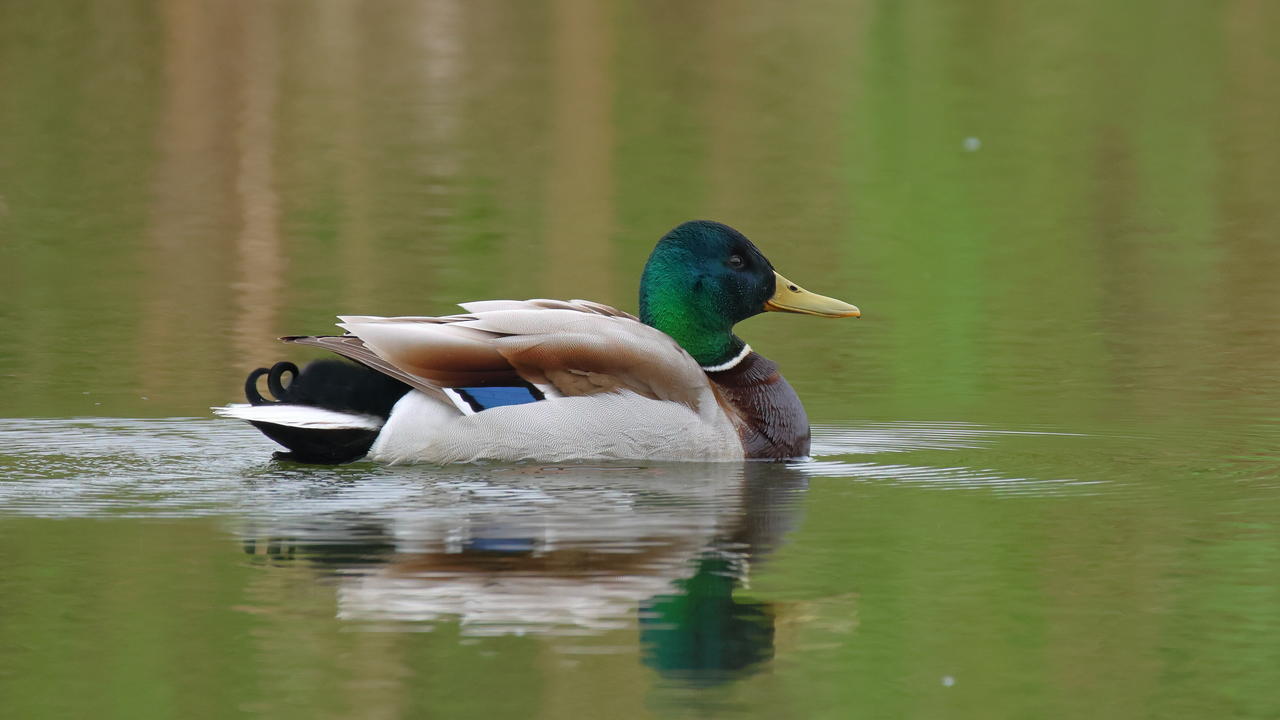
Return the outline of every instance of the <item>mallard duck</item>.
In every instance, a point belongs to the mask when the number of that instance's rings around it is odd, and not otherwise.
[[[826,317],[860,317],[856,306],[806,291],[776,272],[758,248],[736,229],[713,221],[690,221],[675,227],[660,240],[646,262],[640,284],[639,317],[602,304],[580,300],[498,300],[461,303],[464,314],[430,317],[340,316],[344,336],[286,336],[285,342],[324,348],[356,362],[318,359],[301,371],[287,361],[251,372],[244,387],[248,402],[214,409],[218,415],[246,420],[291,451],[283,457],[303,462],[338,463],[364,459],[386,463],[614,459],[709,461],[800,458],[809,452],[810,431],[803,405],[774,363],[755,352],[732,331],[736,323],[768,310]],[[257,385],[264,375],[274,400],[262,397]]]

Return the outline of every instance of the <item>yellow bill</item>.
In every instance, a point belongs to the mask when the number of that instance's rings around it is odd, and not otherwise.
[[[765,302],[765,311],[788,312],[833,318],[844,317],[860,317],[860,310],[855,306],[836,299],[809,292],[775,272],[776,289],[772,297]]]

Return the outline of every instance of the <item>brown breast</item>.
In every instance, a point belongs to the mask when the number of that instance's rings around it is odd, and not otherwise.
[[[750,352],[740,363],[727,370],[707,373],[731,417],[735,419],[747,458],[782,459],[806,457],[810,447],[810,429],[806,413],[795,391],[779,373],[775,363],[754,352]]]

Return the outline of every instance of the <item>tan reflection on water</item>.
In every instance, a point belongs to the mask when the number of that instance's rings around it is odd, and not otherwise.
[[[376,251],[371,247],[376,213],[369,196],[375,189],[376,168],[370,167],[367,153],[359,151],[370,130],[363,113],[360,93],[361,79],[368,69],[361,59],[361,37],[351,29],[360,26],[359,2],[339,1],[317,5],[311,21],[316,24],[312,32],[303,32],[295,39],[307,56],[328,55],[345,60],[326,63],[326,72],[316,80],[325,90],[323,108],[332,114],[325,126],[332,135],[331,143],[354,151],[341,152],[331,159],[339,193],[340,218],[337,232],[342,239],[337,260],[343,271],[344,282],[336,290],[335,298],[345,306],[358,308],[368,304],[372,286],[376,284]]]
[[[236,316],[233,321],[236,351],[240,356],[249,358],[262,356],[268,343],[272,342],[281,299],[280,294],[286,270],[286,260],[280,239],[279,212],[275,173],[275,147],[278,62],[274,2],[249,2],[239,9],[245,32],[245,46],[237,69],[241,93],[237,133],[237,173],[235,186],[241,215],[237,244]]]
[[[547,225],[545,233],[545,296],[555,296],[568,286],[582,298],[600,297],[609,291],[614,281],[610,248],[615,214],[612,158],[614,142],[613,119],[615,90],[611,69],[615,52],[608,5],[590,0],[557,0],[552,4],[553,40],[553,110],[550,159],[547,178]]]
[[[147,248],[138,258],[146,270],[146,292],[137,345],[148,394],[164,396],[177,391],[178,380],[166,372],[173,363],[211,350],[215,341],[211,331],[230,311],[226,263],[228,246],[235,248],[236,238],[231,219],[239,214],[235,185],[237,115],[241,97],[228,61],[242,47],[243,35],[226,5],[187,0],[162,5],[163,45],[163,99],[151,193]],[[180,343],[185,350],[175,352],[173,343]]]

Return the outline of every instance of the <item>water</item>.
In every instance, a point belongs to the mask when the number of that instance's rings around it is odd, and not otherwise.
[[[829,717],[1276,718],[1280,637],[1280,210],[1271,192],[1280,180],[1280,16],[1266,3],[1028,5],[856,2],[783,9],[766,3],[165,2],[117,1],[87,5],[0,3],[0,528],[0,717],[52,717]],[[632,309],[641,263],[662,231],[694,216],[724,220],[748,233],[789,279],[861,306],[862,321],[772,315],[744,322],[739,333],[783,369],[815,421],[813,459],[792,465],[607,465],[317,468],[270,461],[273,444],[247,426],[210,418],[208,407],[234,401],[249,368],[313,355],[274,343],[276,335],[327,332],[335,314],[442,314],[459,300],[581,296]]]

